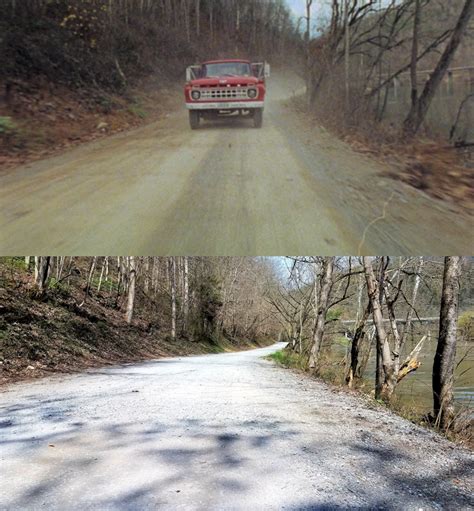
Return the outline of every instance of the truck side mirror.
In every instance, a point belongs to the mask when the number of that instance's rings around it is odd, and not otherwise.
[[[256,76],[259,80],[263,79],[265,74],[264,72],[265,68],[265,64],[263,63],[252,63],[251,65],[254,76]]]
[[[271,69],[270,64],[266,63],[265,62],[264,68],[264,72],[265,78],[269,78],[271,73]]]
[[[200,77],[202,73],[202,68],[203,67],[194,65],[195,66],[191,66],[187,67],[186,72],[186,80],[187,82],[200,78]]]

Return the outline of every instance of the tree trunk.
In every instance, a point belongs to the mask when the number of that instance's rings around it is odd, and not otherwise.
[[[366,279],[368,295],[372,310],[374,324],[376,329],[377,351],[377,376],[375,397],[389,401],[393,393],[396,383],[396,375],[394,369],[388,337],[384,325],[380,290],[383,289],[383,278],[381,278],[382,282],[378,283],[374,273],[370,257],[363,257],[363,262]]]
[[[419,257],[419,262],[416,276],[411,298],[411,302],[406,317],[405,324],[403,328],[400,350],[402,350],[406,341],[407,336],[411,328],[413,318],[414,310],[415,305],[421,280],[421,272],[423,268],[424,261],[423,256]]]
[[[350,366],[348,374],[346,378],[346,382],[351,389],[354,385],[354,381],[357,377],[357,369],[359,361],[359,354],[360,346],[364,338],[365,332],[365,324],[371,312],[370,303],[367,306],[363,315],[358,321],[357,327],[354,334],[352,341],[351,348],[351,357]]]
[[[462,37],[468,26],[474,10],[474,0],[466,0],[464,6],[450,40],[443,53],[435,69],[427,82],[421,95],[412,106],[408,115],[404,123],[404,130],[406,135],[415,135],[418,131],[423,123],[432,101],[457,50],[461,41]]]
[[[172,339],[176,339],[176,264],[175,257],[171,257],[170,265],[171,265],[170,271],[171,291],[171,335]]]
[[[443,429],[447,429],[452,423],[454,416],[453,385],[456,351],[456,340],[458,313],[458,301],[460,285],[462,258],[458,256],[445,257],[443,283],[440,312],[440,322],[438,343],[433,367],[432,382],[434,406],[434,416],[439,426]]]
[[[90,290],[95,270],[96,266],[97,257],[95,255],[92,259],[88,276],[86,284],[85,293],[85,297],[89,295]]]
[[[131,256],[129,261],[130,263],[129,275],[128,296],[126,314],[126,320],[128,324],[131,324],[133,317],[135,301],[136,272],[136,268],[135,257]]]
[[[188,262],[188,258],[186,255],[184,258],[184,292],[183,307],[184,325],[183,329],[186,331],[188,327],[189,305],[189,279],[188,272],[189,274]]]
[[[98,284],[97,289],[97,293],[101,293],[100,292],[102,286],[103,278],[105,270],[106,262],[107,257],[105,257],[102,263],[100,275]]]
[[[200,35],[200,26],[201,6],[201,0],[196,0],[196,4],[195,8],[196,14],[196,34],[198,38]]]
[[[315,325],[309,362],[309,368],[315,370],[318,362],[324,333],[327,310],[329,303],[329,296],[332,285],[332,277],[335,257],[324,257],[322,265],[322,281],[319,290],[317,313]]]
[[[145,257],[144,274],[144,291],[147,295],[149,293],[150,283],[150,259],[149,257]]]
[[[418,99],[418,84],[417,79],[418,57],[418,45],[419,29],[421,18],[421,11],[420,0],[415,0],[415,10],[413,32],[412,44],[411,65],[410,71],[411,79],[411,103],[412,107],[416,107],[416,103]]]
[[[344,54],[345,80],[345,115],[344,117],[346,121],[349,113],[350,107],[350,41],[350,36],[349,13],[349,0],[345,0],[345,4],[344,9],[345,9],[344,18],[344,30],[345,32],[344,37],[345,41]]]
[[[312,80],[311,57],[310,51],[311,31],[311,9],[313,0],[306,0],[306,23],[305,42],[306,74],[306,86],[307,100],[309,104],[311,102],[312,90]]]
[[[47,256],[43,256],[41,257],[35,257],[35,281],[38,289],[41,293],[46,289],[47,281],[49,276],[50,264],[51,257]]]

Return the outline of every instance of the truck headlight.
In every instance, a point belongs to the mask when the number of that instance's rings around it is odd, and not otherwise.
[[[191,95],[192,99],[197,101],[198,100],[200,99],[201,95],[200,91],[196,90],[193,90],[191,93]]]
[[[251,99],[255,99],[257,97],[258,93],[257,89],[251,88],[253,89],[248,89],[248,97]]]

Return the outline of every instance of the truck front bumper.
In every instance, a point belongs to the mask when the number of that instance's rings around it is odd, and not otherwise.
[[[255,109],[260,109],[264,107],[264,101],[239,101],[229,102],[223,101],[221,102],[204,102],[186,103],[186,108],[190,110],[235,110],[240,109],[244,110]]]

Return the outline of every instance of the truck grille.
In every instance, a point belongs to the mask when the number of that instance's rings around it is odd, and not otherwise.
[[[240,100],[249,99],[248,94],[248,89],[240,87],[226,87],[224,88],[208,88],[210,89],[203,88],[199,89],[201,93],[200,101],[214,100],[225,99],[235,99]]]

